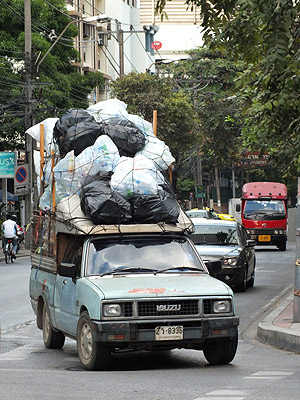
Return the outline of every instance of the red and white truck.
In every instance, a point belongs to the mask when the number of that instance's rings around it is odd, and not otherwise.
[[[236,205],[236,211],[241,212],[241,216],[242,224],[245,228],[250,238],[256,240],[257,245],[275,245],[282,251],[286,251],[287,231],[287,188],[283,183],[269,182],[252,182],[244,185],[242,191],[241,205]]]

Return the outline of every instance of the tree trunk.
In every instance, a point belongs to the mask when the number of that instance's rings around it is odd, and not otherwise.
[[[214,168],[215,172],[215,181],[217,197],[217,204],[218,212],[221,212],[221,194],[220,189],[219,172],[217,167],[215,164]]]

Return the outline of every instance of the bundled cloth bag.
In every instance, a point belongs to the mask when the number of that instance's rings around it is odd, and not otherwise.
[[[131,204],[111,188],[108,180],[95,180],[83,187],[80,194],[81,202],[81,208],[86,217],[92,220],[93,223],[97,225],[102,224],[113,224],[117,225],[132,222]]]
[[[79,155],[84,149],[94,144],[95,140],[103,133],[101,125],[97,123],[93,116],[89,114],[86,110],[80,109],[70,109],[67,113],[62,116],[56,123],[54,127],[53,134],[59,148],[60,154],[64,157],[69,151],[74,150],[75,156]]]

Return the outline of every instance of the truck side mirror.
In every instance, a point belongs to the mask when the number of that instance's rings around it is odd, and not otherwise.
[[[217,274],[221,272],[222,270],[222,262],[218,260],[219,261],[211,261],[205,260],[204,262],[211,276],[212,275]]]
[[[236,204],[236,211],[239,212],[241,211],[241,207],[240,204]]]
[[[75,264],[71,263],[61,263],[59,266],[59,271],[58,271],[60,276],[68,277],[73,279],[74,281],[76,277],[77,267]]]
[[[246,246],[253,247],[256,245],[256,241],[251,239],[248,239],[246,242]]]

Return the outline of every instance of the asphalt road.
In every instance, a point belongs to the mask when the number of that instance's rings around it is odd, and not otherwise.
[[[114,356],[109,370],[104,372],[87,372],[82,369],[76,351],[76,343],[68,339],[63,350],[49,350],[44,348],[42,341],[42,333],[36,328],[28,297],[28,277],[30,268],[28,259],[18,259],[15,264],[7,266],[0,262],[0,314],[1,328],[0,371],[0,400],[17,399],[23,400],[58,399],[79,399],[90,397],[100,399],[125,400],[129,399],[162,400],[180,399],[185,400],[238,400],[251,399],[275,400],[298,399],[300,374],[299,364],[300,356],[279,350],[260,344],[255,338],[257,324],[264,314],[293,283],[295,252],[294,247],[289,246],[286,252],[266,248],[257,250],[257,270],[255,286],[244,293],[236,293],[237,314],[240,318],[240,340],[237,354],[232,364],[225,366],[211,366],[207,364],[201,352],[189,350],[177,350],[162,353],[158,352],[127,353]]]

